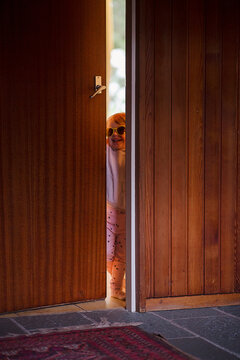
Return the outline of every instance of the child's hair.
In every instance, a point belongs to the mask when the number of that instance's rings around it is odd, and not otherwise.
[[[109,124],[112,120],[113,120],[120,125],[121,124],[124,122],[124,124],[126,123],[125,114],[124,112],[120,113],[117,113],[110,116],[107,120],[107,128]]]

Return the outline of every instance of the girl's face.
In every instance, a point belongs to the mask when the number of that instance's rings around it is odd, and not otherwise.
[[[112,136],[108,136],[108,143],[111,148],[115,151],[120,150],[125,150],[125,130],[123,134],[119,134],[116,129],[120,127],[125,127],[125,122],[118,119],[116,122],[113,118],[112,121],[111,119],[107,125],[107,128],[111,128],[114,129],[113,132]]]

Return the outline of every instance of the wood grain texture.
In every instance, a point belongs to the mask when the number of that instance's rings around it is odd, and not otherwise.
[[[204,5],[202,0],[188,1],[188,22],[189,31],[188,50],[188,76],[189,80],[188,105],[188,116],[189,122],[188,127],[189,131],[188,164],[188,290],[188,294],[202,294],[204,287],[204,88],[205,78],[204,59],[205,55],[204,40]]]
[[[237,2],[232,0],[227,2],[223,2],[223,14],[224,14],[222,26],[223,31],[222,44],[222,102],[221,106],[222,120],[222,155],[221,162],[222,166],[221,179],[221,220],[220,218],[221,230],[221,292],[225,293],[234,292],[234,281],[235,257],[234,253],[235,243],[235,224],[236,202],[237,195],[236,182],[237,158],[237,132],[236,125],[237,103],[237,65],[238,27],[237,29],[238,13]]]
[[[146,274],[146,284],[150,284],[146,288],[146,297],[150,297],[154,292],[155,263],[154,258],[154,235],[153,231],[154,225],[154,205],[155,201],[154,186],[154,176],[155,172],[154,161],[154,148],[155,144],[154,140],[155,125],[154,120],[155,116],[154,101],[154,91],[145,92],[145,102],[144,123],[141,145],[145,140],[145,150],[140,157],[143,165],[146,176],[144,180],[145,182],[144,189],[145,217],[145,236],[151,240],[145,244],[146,263],[149,263],[149,266],[145,268]],[[147,31],[146,38],[149,40],[145,42],[145,50],[146,54],[145,63],[145,84],[154,83],[154,59],[152,55],[154,48],[154,30],[155,22],[153,8],[153,0],[151,0],[149,7],[149,1],[146,2],[144,14],[145,20],[145,24]]]
[[[155,146],[154,150],[155,162],[155,176],[154,180],[155,192],[155,210],[154,214],[155,218],[155,240],[154,257],[155,269],[154,296],[158,297],[161,296],[171,295],[171,283],[172,269],[171,265],[172,253],[171,239],[172,231],[172,216],[171,212],[172,192],[172,145],[171,141],[172,123],[172,111],[171,107],[172,101],[171,97],[172,91],[172,48],[171,44],[172,38],[172,13],[171,2],[159,1],[155,3],[155,51],[154,55],[155,59],[155,133],[154,140]]]
[[[221,65],[222,49],[221,45],[222,31],[220,26],[221,22],[221,10],[219,6],[219,1],[215,0],[211,0],[206,5],[206,90],[206,103],[205,134],[205,293],[216,293],[220,291],[220,243],[221,239],[220,228],[220,200],[221,178],[221,128],[222,124],[221,111]]]
[[[105,1],[99,1],[96,12],[96,1],[80,2],[55,1],[31,2],[26,0],[22,6],[16,1],[2,2],[1,11],[1,98],[1,218],[2,226],[0,272],[3,280],[0,303],[2,312],[31,307],[89,299],[103,298],[105,294],[105,122],[106,111],[104,94],[90,101],[89,96],[93,90],[94,75],[102,75],[105,84]]]
[[[2,212],[1,217],[3,233],[1,239],[1,249],[6,251],[1,251],[2,263],[5,268],[1,269],[0,273],[6,274],[3,280],[3,292],[1,292],[1,309],[8,309],[9,306],[13,308],[18,308],[27,304],[27,299],[32,297],[32,277],[31,266],[32,260],[30,255],[31,249],[28,245],[31,234],[30,218],[31,219],[29,203],[30,196],[29,177],[28,150],[30,138],[28,134],[29,120],[24,113],[24,109],[27,105],[29,100],[25,95],[21,81],[22,68],[24,64],[17,57],[20,47],[17,41],[20,21],[14,12],[5,8],[2,3],[1,14],[7,18],[12,16],[15,22],[16,26],[12,28],[7,38],[1,37],[1,114],[1,158],[2,162],[1,166],[2,174],[1,190],[2,196]],[[7,24],[1,21],[1,34],[6,34],[7,28]],[[11,66],[11,77],[7,78],[8,70]],[[16,64],[16,59],[18,61],[19,69]],[[16,44],[15,48],[11,44]],[[18,106],[20,102],[23,106]]]
[[[172,295],[182,295],[186,293],[187,289],[187,197],[187,167],[188,161],[187,157],[188,127],[188,118],[186,108],[188,92],[187,55],[187,39],[188,35],[187,14],[187,1],[174,0],[172,7],[173,14],[172,35]]]
[[[197,295],[191,296],[171,297],[161,298],[147,299],[146,304],[146,310],[149,311],[167,310],[182,309],[197,308],[223,306],[240,305],[240,294],[217,294],[215,295]]]
[[[146,127],[146,100],[154,95],[154,117],[151,121],[149,136],[153,138],[146,140],[141,136],[139,146],[140,152],[141,174],[139,185],[142,200],[139,207],[140,228],[145,249],[149,249],[140,265],[147,268],[144,276],[140,281],[142,285],[142,295],[147,288],[147,296],[160,297],[238,292],[240,288],[239,221],[239,101],[239,3],[235,0],[227,2],[218,0],[172,1],[161,0],[148,3],[155,13],[154,38],[154,47],[150,28],[146,31],[147,22],[142,20],[140,33],[138,58],[140,66],[139,77],[137,85],[140,89],[139,106],[141,119],[139,133],[145,135]],[[154,174],[154,184],[145,181],[151,169],[147,160],[150,141],[154,144]],[[146,74],[152,72],[152,63],[148,57],[154,58],[154,78],[146,83]],[[146,44],[149,40],[150,45],[146,57]]]
[[[138,26],[139,32],[139,50],[143,55],[139,63],[139,72],[138,77],[141,78],[141,85],[139,88],[139,98],[141,99],[138,116],[139,116],[139,140],[138,144],[139,148],[139,202],[142,210],[141,215],[141,220],[139,224],[140,248],[140,258],[144,258],[148,266],[141,266],[140,283],[140,308],[144,310],[145,304],[145,298],[153,295],[154,273],[154,260],[153,256],[154,246],[154,238],[153,234],[154,224],[154,144],[153,140],[154,134],[154,90],[151,86],[151,91],[146,91],[147,84],[154,83],[154,60],[152,56],[154,49],[154,23],[153,0],[149,1],[144,1],[139,4],[138,12],[139,20]]]

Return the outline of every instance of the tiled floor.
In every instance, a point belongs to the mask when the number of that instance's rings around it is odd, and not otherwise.
[[[123,308],[123,301],[99,301],[88,303],[81,303],[21,312],[0,316],[0,337],[15,336],[19,334],[30,334],[40,332],[52,331],[58,329],[77,329],[125,325],[130,324],[137,326],[150,333],[158,334],[167,339],[167,341],[183,351],[192,355],[199,359],[211,360],[215,359],[220,360],[240,359],[240,306],[232,306],[208,308],[179,310],[157,311],[145,313],[130,313]]]

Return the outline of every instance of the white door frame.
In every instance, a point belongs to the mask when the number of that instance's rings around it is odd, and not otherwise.
[[[136,312],[137,294],[136,271],[136,254],[136,237],[137,233],[136,220],[136,180],[135,176],[136,172],[136,139],[135,135],[136,125],[136,56],[136,0],[126,0],[126,70],[126,77],[127,81],[126,88],[126,156],[126,243],[126,309],[132,312]]]

